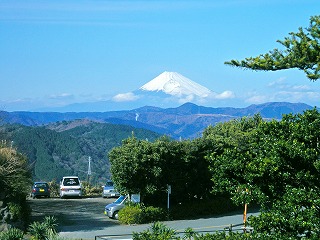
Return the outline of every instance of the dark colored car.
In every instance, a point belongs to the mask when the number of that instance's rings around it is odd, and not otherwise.
[[[50,197],[50,189],[48,183],[44,182],[34,182],[32,189],[31,196],[32,198],[43,197]]]

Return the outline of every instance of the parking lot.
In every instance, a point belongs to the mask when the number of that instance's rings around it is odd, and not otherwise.
[[[59,225],[58,229],[60,236],[70,239],[95,239],[96,236],[103,235],[116,235],[120,236],[129,235],[135,232],[140,232],[150,227],[151,224],[131,225],[122,225],[116,220],[110,219],[104,215],[104,206],[114,201],[116,199],[105,199],[101,197],[95,198],[68,199],[52,198],[28,199],[32,208],[32,220],[39,221],[45,216],[54,216],[57,218]],[[231,215],[221,216],[216,216],[204,218],[188,220],[168,221],[164,222],[165,225],[178,231],[184,231],[188,226],[199,232],[204,231],[213,232],[218,231],[222,231],[227,227],[231,225],[238,225],[242,223],[243,214],[241,212],[235,212]],[[247,215],[255,215],[259,214],[257,210]],[[122,239],[127,238],[131,238],[129,237],[122,237]]]
[[[32,221],[40,221],[46,216],[54,216],[58,221],[59,227],[59,231],[66,231],[70,232],[77,231],[92,231],[104,229],[112,226],[119,225],[118,221],[110,219],[104,215],[104,207],[109,203],[113,202],[116,198],[107,198],[98,197],[94,198],[69,198],[65,199],[55,198],[48,198],[30,199],[28,200],[32,209]]]

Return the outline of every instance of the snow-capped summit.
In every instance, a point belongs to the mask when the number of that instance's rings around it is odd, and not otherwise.
[[[149,91],[157,91],[157,92],[161,91],[167,94],[174,95],[172,96],[194,95],[199,97],[204,98],[211,94],[211,91],[205,87],[191,80],[176,72],[169,72],[165,71],[158,76],[141,87],[140,90]]]

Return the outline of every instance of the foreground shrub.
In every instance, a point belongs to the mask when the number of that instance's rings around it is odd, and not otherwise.
[[[121,223],[128,224],[135,224],[142,223],[142,210],[139,205],[135,205],[131,206],[127,206],[119,211],[119,220]]]
[[[33,222],[29,227],[29,232],[33,237],[33,239],[38,240],[43,240],[50,239],[57,235],[57,226],[56,220],[55,218],[51,216],[46,216],[43,222]]]
[[[164,240],[179,239],[176,235],[176,234],[175,230],[168,227],[162,223],[156,222],[148,229],[140,233],[133,232],[133,239],[136,240]]]
[[[7,206],[11,216],[12,217],[4,219],[1,215],[0,219],[3,223],[21,228],[25,228],[27,226],[30,214],[30,210],[26,200],[26,196],[27,196],[30,190],[31,180],[31,172],[29,171],[28,162],[25,156],[17,152],[14,148],[10,147],[6,147],[6,143],[2,141],[0,145],[0,207],[5,208]]]
[[[265,239],[263,238],[256,238],[249,233],[235,232],[215,232],[217,233],[209,234],[210,233],[198,235],[193,238],[195,240],[237,240],[256,239]]]
[[[36,240],[45,240],[48,234],[47,235],[46,227],[43,223],[37,222],[33,222],[29,227],[29,232],[33,237]]]
[[[166,211],[165,211],[161,208],[157,207],[149,206],[147,207],[143,207],[142,210],[142,221],[143,223],[147,223],[159,221],[167,219],[166,218]]]
[[[151,206],[147,207],[140,205],[136,204],[138,205],[129,205],[119,211],[119,221],[124,224],[138,224],[154,222],[164,220],[166,219],[166,212],[161,208]]]
[[[22,240],[24,236],[24,234],[22,230],[16,228],[12,228],[7,231],[5,232],[0,232],[0,239],[3,240]]]
[[[191,228],[187,228],[184,233],[182,237],[177,236],[177,232],[175,230],[168,227],[162,223],[156,222],[150,227],[146,230],[139,233],[135,232],[133,234],[133,240],[182,240],[186,239],[191,240],[191,239],[196,240],[231,240],[262,239],[270,239],[263,236],[251,234],[252,233],[232,232],[217,232],[210,234],[209,233],[205,234],[201,234],[197,233]],[[282,237],[278,239],[283,239]]]

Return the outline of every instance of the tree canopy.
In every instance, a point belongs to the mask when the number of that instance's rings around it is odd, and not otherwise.
[[[285,47],[284,51],[277,48],[265,54],[262,54],[256,57],[245,58],[245,60],[233,60],[225,62],[225,64],[237,67],[248,69],[257,70],[274,71],[286,69],[296,68],[304,71],[306,75],[310,80],[315,81],[320,78],[320,28],[320,16],[312,16],[310,19],[310,26],[304,29],[300,27],[297,33],[292,32],[283,40],[276,41]]]
[[[199,205],[199,199],[208,199],[212,201],[219,196],[225,196],[232,199],[234,203],[240,206],[244,204],[258,204],[261,208],[261,213],[257,216],[248,217],[248,222],[254,229],[253,239],[319,239],[320,235],[320,132],[320,112],[315,108],[296,115],[290,114],[284,115],[280,121],[272,120],[265,121],[260,115],[238,119],[208,127],[203,133],[203,137],[188,141],[172,141],[166,138],[159,139],[152,143],[132,137],[124,141],[122,145],[113,149],[109,154],[113,179],[120,190],[127,192],[139,191],[146,197],[153,195],[159,199],[165,197],[165,189],[167,184],[172,185],[172,199],[176,200],[177,205],[187,203],[188,209],[192,209],[190,203],[195,202]],[[219,203],[219,207],[223,208],[224,198]]]
[[[229,192],[233,200],[239,204],[258,202],[262,208],[261,214],[248,220],[256,232],[268,237],[275,236],[287,239],[295,239],[299,236],[314,237],[319,238],[320,234],[319,229],[320,223],[319,219],[320,213],[319,201],[320,197],[319,192],[319,165],[319,141],[320,113],[316,109],[307,111],[303,114],[292,115],[292,114],[285,115],[281,121],[255,121],[243,119],[239,122],[234,120],[233,134],[234,138],[242,132],[244,137],[237,144],[224,144],[225,147],[221,153],[214,152],[209,156],[214,192]],[[241,126],[251,122],[251,128],[241,128]],[[207,133],[207,137],[212,135]]]
[[[112,178],[118,190],[122,193],[140,193],[141,201],[148,202],[144,199],[156,199],[160,205],[161,203],[160,199],[166,200],[166,195],[167,185],[172,185],[172,192],[171,197],[174,202],[185,202],[195,198],[200,199],[208,198],[212,185],[210,178],[207,159],[203,158],[208,150],[204,142],[200,140],[188,141],[174,141],[165,136],[160,138],[153,142],[138,139],[133,136],[122,141],[122,146],[113,148],[109,153],[109,157],[111,164],[111,168]]]

